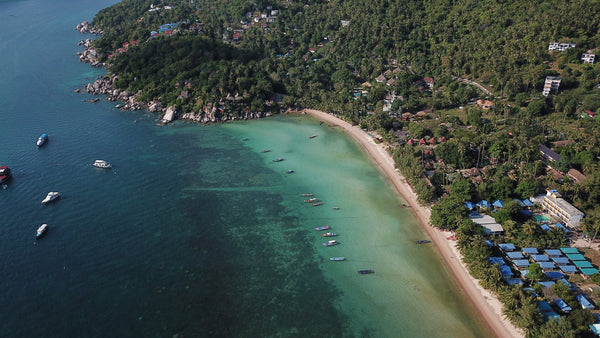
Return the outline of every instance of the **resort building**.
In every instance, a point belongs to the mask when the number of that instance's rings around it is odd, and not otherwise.
[[[547,97],[551,92],[557,93],[560,85],[561,79],[560,77],[552,76],[547,76],[545,80],[544,86],[542,94]]]
[[[591,51],[586,52],[588,53],[583,53],[581,57],[581,61],[584,63],[591,64],[593,64],[595,60],[595,54],[591,53]]]
[[[551,215],[556,217],[560,219],[568,226],[572,227],[576,227],[584,216],[584,213],[580,211],[573,206],[562,198],[560,194],[555,190],[548,190],[542,201],[542,206],[545,211]]]
[[[575,48],[576,46],[576,44],[572,43],[565,43],[551,42],[548,47],[548,51],[558,51],[562,52],[570,48]]]
[[[469,216],[469,219],[476,223],[484,228],[484,235],[495,235],[502,234],[503,230],[502,226],[495,221],[493,217],[486,215],[476,214],[474,213]],[[513,248],[514,251],[514,245]]]

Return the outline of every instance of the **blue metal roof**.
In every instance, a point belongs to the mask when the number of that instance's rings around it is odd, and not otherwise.
[[[509,266],[505,265],[499,265],[500,272],[501,272],[503,277],[509,276],[513,276],[513,273]]]
[[[554,302],[561,310],[562,311],[568,313],[568,312],[572,311],[572,309],[565,301],[560,298],[558,298],[554,300]]]
[[[472,210],[475,206],[472,202],[468,201],[464,203],[465,207],[466,207],[470,210]]]
[[[501,257],[488,257],[488,261],[492,264],[505,264],[504,259]]]
[[[560,250],[556,249],[547,249],[543,252],[545,252],[545,254],[551,257],[554,256],[561,256],[562,254],[562,252]]]
[[[538,306],[541,312],[545,312],[552,311],[552,307],[550,306],[549,302],[545,301],[539,301],[538,304]]]
[[[507,252],[506,255],[512,260],[516,259],[520,259],[524,258],[523,254],[521,252],[517,251],[513,252]]]
[[[550,229],[550,227],[546,224],[540,224],[540,228],[545,231],[549,231]]]
[[[549,261],[549,257],[547,255],[543,254],[538,254],[536,255],[532,255],[530,256],[534,261],[539,262]]]
[[[598,269],[592,268],[581,268],[580,271],[585,275],[589,276],[594,274],[599,273]]]
[[[582,261],[587,259],[583,256],[585,255],[580,254],[576,253],[578,254],[566,254],[567,258],[568,258],[572,261]]]
[[[493,206],[499,208],[503,208],[503,202],[501,200],[497,200],[493,202]]]
[[[541,269],[553,269],[555,266],[556,265],[552,262],[546,261],[542,262],[540,262],[538,263]]]
[[[548,278],[553,280],[557,280],[563,278],[563,274],[561,272],[555,271],[550,271],[545,273]]]
[[[529,207],[533,206],[533,203],[528,199],[524,199],[523,202],[524,205]]]
[[[525,254],[530,255],[534,254],[538,254],[538,252],[537,248],[533,247],[528,247],[526,248],[522,248],[522,252]]]
[[[572,263],[576,264],[574,265],[581,269],[582,268],[593,268],[593,266],[590,262],[586,260],[587,261],[575,261]]]
[[[515,249],[515,245],[512,243],[503,243],[498,245],[502,251],[514,251]]]
[[[594,309],[595,307],[584,295],[580,294],[579,293],[576,297],[577,300],[579,301],[583,308],[588,309]]]
[[[571,265],[560,265],[559,268],[562,272],[567,273],[575,273],[577,272],[577,268],[575,266]]]
[[[565,265],[569,264],[570,261],[569,260],[567,257],[562,257],[563,256],[559,257],[551,257],[551,260],[555,262],[556,264],[561,265]]]
[[[512,261],[514,265],[520,268],[523,267],[528,267],[530,264],[528,260],[526,259],[517,259]]]
[[[566,254],[578,254],[579,252],[577,248],[567,247],[563,247],[565,248],[560,248],[561,251]]]

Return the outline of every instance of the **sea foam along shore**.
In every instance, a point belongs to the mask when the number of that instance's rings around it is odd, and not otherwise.
[[[502,315],[502,304],[497,297],[479,285],[478,281],[471,276],[463,262],[455,242],[447,240],[449,233],[440,231],[429,225],[431,209],[419,204],[416,195],[405,181],[401,174],[396,170],[393,159],[388,153],[385,144],[376,144],[372,137],[358,127],[325,112],[306,108],[303,112],[311,115],[329,124],[340,127],[350,136],[360,143],[365,150],[383,172],[403,198],[407,201],[422,227],[428,234],[438,250],[444,262],[465,293],[496,337],[524,337],[524,332],[513,325]]]

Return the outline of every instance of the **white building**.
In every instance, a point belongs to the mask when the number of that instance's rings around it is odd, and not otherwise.
[[[595,60],[595,54],[591,53],[591,51],[586,52],[588,53],[583,53],[581,57],[581,61],[584,63],[593,64]]]
[[[548,190],[542,201],[542,207],[547,213],[560,219],[568,226],[572,227],[576,227],[584,216],[584,213],[580,211],[573,206],[562,198],[560,194],[555,190]]]
[[[557,93],[560,85],[561,79],[560,77],[551,76],[547,76],[545,80],[545,82],[543,92],[543,96],[547,96],[552,92]]]
[[[576,44],[572,43],[565,43],[551,42],[548,47],[548,51],[558,51],[562,52],[570,48],[575,48],[576,46]]]
[[[503,230],[502,226],[495,221],[494,218],[488,215],[479,215],[473,216],[469,216],[469,219],[476,223],[484,228],[484,235],[495,235],[502,234]]]

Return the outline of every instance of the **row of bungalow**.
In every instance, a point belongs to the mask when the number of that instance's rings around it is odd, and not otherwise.
[[[568,247],[557,249],[547,249],[541,254],[536,247],[532,247],[517,249],[513,243],[503,243],[498,245],[505,257],[488,257],[488,261],[492,264],[497,264],[499,269],[507,283],[512,285],[517,284],[522,285],[528,278],[530,264],[538,264],[547,277],[547,281],[537,282],[545,288],[549,288],[556,283],[561,283],[573,289],[575,288],[565,279],[564,274],[571,275],[579,272],[586,277],[599,272],[585,258],[577,249]],[[561,317],[550,305],[549,301],[540,301],[538,305],[542,314],[548,319]],[[569,313],[572,309],[565,301],[560,298],[556,298],[552,302],[558,311],[565,314]],[[576,298],[583,309],[594,309],[596,306],[581,293]],[[514,277],[513,269],[519,272],[520,277]],[[534,289],[528,288],[526,289],[535,294]],[[488,242],[488,245],[493,246],[493,243]]]

